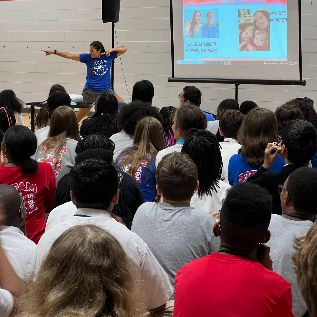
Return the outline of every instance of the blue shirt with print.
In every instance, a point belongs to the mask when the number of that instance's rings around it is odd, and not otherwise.
[[[101,58],[91,58],[90,54],[86,53],[80,54],[80,62],[85,63],[87,67],[87,71],[85,87],[90,90],[98,92],[104,92],[112,89],[111,84],[111,68],[112,62],[117,56],[117,52],[111,52],[110,56],[101,55]]]

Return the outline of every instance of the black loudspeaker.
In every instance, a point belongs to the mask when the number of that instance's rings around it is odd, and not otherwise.
[[[104,23],[110,22],[114,22],[115,23],[119,21],[120,4],[120,0],[102,0],[102,19]]]

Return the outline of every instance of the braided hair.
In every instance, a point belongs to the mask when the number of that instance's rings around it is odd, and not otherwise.
[[[182,153],[188,154],[195,163],[198,169],[198,175],[199,185],[198,194],[201,198],[204,195],[211,195],[213,191],[217,191],[217,188],[219,188],[219,179],[221,178],[222,168],[222,160],[219,143],[216,138],[211,132],[204,130],[192,129],[185,140],[184,144],[182,148]]]
[[[176,142],[172,128],[173,123],[173,119],[176,111],[176,108],[172,106],[167,106],[169,107],[165,107],[161,108],[160,113],[162,117],[162,124],[164,135],[165,142],[167,147],[174,145]]]

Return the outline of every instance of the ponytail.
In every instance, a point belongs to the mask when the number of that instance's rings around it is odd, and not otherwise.
[[[22,167],[21,168],[23,173],[31,174],[32,173],[36,172],[38,168],[38,162],[36,160],[29,158],[28,159],[18,164]]]

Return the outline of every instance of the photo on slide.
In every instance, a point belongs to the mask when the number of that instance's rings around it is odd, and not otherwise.
[[[256,10],[252,15],[249,9],[238,9],[239,35],[239,51],[270,51],[270,12],[267,10]]]

